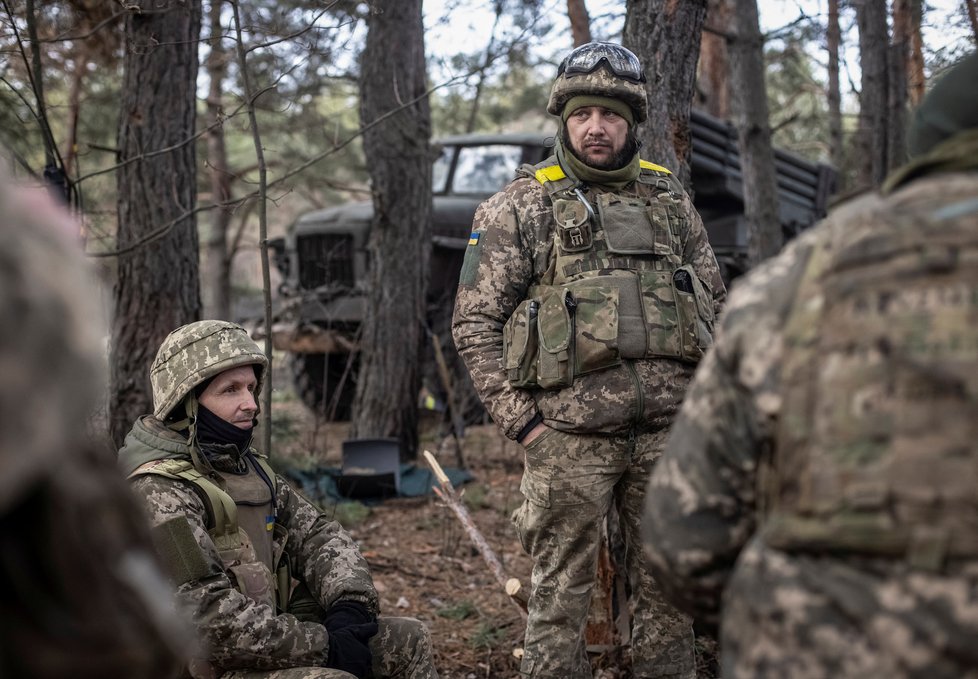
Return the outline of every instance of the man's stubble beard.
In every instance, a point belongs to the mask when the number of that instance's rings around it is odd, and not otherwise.
[[[582,155],[573,145],[565,125],[561,133],[562,145],[568,150],[580,161],[597,170],[610,171],[621,169],[630,163],[640,147],[640,143],[633,128],[629,128],[623,147],[605,163],[596,164],[588,161]]]

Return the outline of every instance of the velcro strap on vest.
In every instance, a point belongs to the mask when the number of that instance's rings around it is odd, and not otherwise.
[[[192,529],[186,517],[176,517],[166,521],[152,529],[152,538],[154,545],[164,567],[176,585],[202,579],[212,574],[212,570],[200,546],[193,535]]]

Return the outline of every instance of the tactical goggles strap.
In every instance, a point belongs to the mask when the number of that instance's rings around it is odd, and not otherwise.
[[[641,64],[635,55],[619,45],[598,42],[581,46],[575,50],[563,60],[558,69],[558,76],[565,73],[569,75],[591,73],[603,64],[617,77],[644,83],[646,79]]]

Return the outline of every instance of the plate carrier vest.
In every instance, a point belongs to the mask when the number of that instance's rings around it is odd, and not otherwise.
[[[538,180],[550,195],[555,223],[552,260],[547,273],[505,323],[503,358],[508,380],[513,386],[558,389],[571,385],[575,376],[619,365],[622,360],[664,357],[695,363],[712,343],[714,312],[712,295],[690,265],[682,264],[683,238],[689,223],[683,213],[683,188],[667,169],[643,160],[637,183],[652,188],[651,197],[593,192],[594,205],[583,194],[580,183],[568,177],[552,157],[536,166],[523,165],[516,174]]]

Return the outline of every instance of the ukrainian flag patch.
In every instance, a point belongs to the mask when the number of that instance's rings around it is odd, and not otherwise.
[[[481,234],[477,232],[472,232],[469,239],[468,244],[470,246],[478,246]]]
[[[275,515],[266,515],[265,519],[266,525],[266,530],[271,532],[274,528],[275,520]]]

